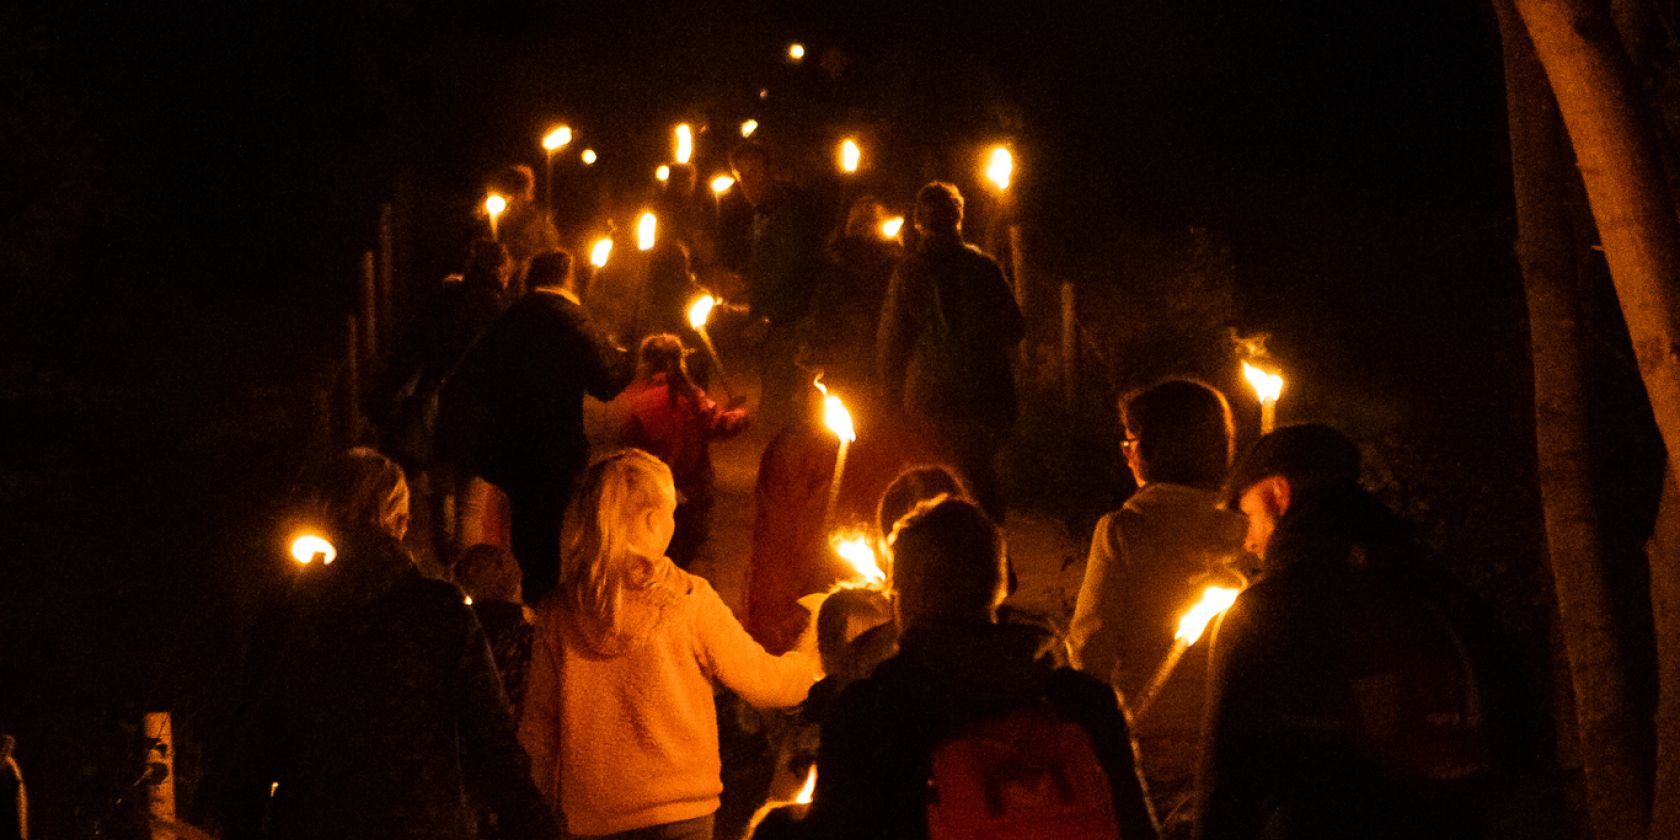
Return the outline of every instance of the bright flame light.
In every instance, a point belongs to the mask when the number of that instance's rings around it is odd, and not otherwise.
[[[691,126],[686,123],[680,123],[675,128],[675,148],[674,161],[679,164],[688,164],[692,158],[693,150],[693,135]]]
[[[651,211],[642,213],[637,222],[637,235],[638,249],[642,251],[649,251],[654,247],[656,240],[657,220],[655,215]]]
[[[842,141],[840,148],[840,167],[844,173],[855,173],[859,168],[861,161],[861,149],[853,138],[847,138]]]
[[[590,262],[596,269],[605,268],[614,245],[612,238],[603,237],[596,240],[591,247]]]
[[[795,42],[789,45],[787,49],[787,54],[790,59],[795,62],[802,61],[806,54],[806,50],[803,44]]]
[[[899,236],[902,230],[905,220],[901,215],[884,220],[881,224],[879,229],[883,238],[890,240],[896,240]]]
[[[1244,361],[1242,365],[1244,377],[1254,389],[1260,402],[1275,402],[1280,398],[1283,382],[1281,375],[1269,373]]]
[[[668,181],[671,171],[669,165],[660,165],[656,170],[655,175],[657,180],[664,182]]]
[[[581,154],[581,161],[586,165],[593,165],[598,159],[597,153],[592,149],[584,149]]]
[[[844,444],[856,441],[856,435],[851,416],[841,400],[836,395],[831,395],[818,377],[812,384],[824,395],[824,423]]]
[[[750,138],[756,131],[759,127],[758,120],[749,118],[741,123],[740,131],[742,138]]]
[[[299,563],[305,565],[312,563],[317,557],[321,558],[323,565],[332,563],[336,557],[336,549],[327,539],[315,534],[303,534],[296,537],[290,545],[290,555]]]
[[[814,799],[814,791],[817,778],[817,769],[814,764],[810,770],[804,784],[796,796],[794,802],[803,805],[810,804]]]
[[[854,533],[849,535],[836,534],[831,537],[831,545],[836,554],[846,561],[866,583],[877,583],[885,581],[886,576],[879,564],[874,549],[863,535]]]
[[[501,195],[492,193],[485,199],[484,206],[487,213],[493,218],[497,217],[505,211],[507,207],[507,199]]]
[[[710,181],[710,187],[715,194],[720,195],[732,188],[735,183],[735,179],[727,175],[719,175]]]
[[[551,153],[569,145],[573,138],[572,129],[568,126],[562,125],[555,128],[544,137],[542,141],[543,148]]]
[[[471,596],[464,596],[464,605],[471,606],[474,602]]]
[[[1003,146],[997,146],[990,150],[985,173],[986,177],[1001,190],[1007,190],[1010,184],[1014,166],[1011,152]]]
[[[687,318],[692,328],[698,331],[704,329],[709,319],[710,314],[717,302],[713,295],[705,294],[697,298],[690,306],[687,312]]]
[[[1183,642],[1186,646],[1193,645],[1201,636],[1212,619],[1230,608],[1240,593],[1239,589],[1209,585],[1203,592],[1201,599],[1185,613],[1178,625],[1174,638]]]

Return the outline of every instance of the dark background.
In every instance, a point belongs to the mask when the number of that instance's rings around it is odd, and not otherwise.
[[[361,251],[372,246],[379,203],[400,199],[413,209],[399,277],[412,292],[457,267],[487,171],[535,156],[540,131],[562,118],[603,155],[594,177],[620,202],[635,199],[677,118],[702,119],[701,178],[718,169],[738,119],[756,115],[780,157],[815,174],[842,130],[866,138],[869,186],[900,207],[928,177],[956,179],[974,200],[979,149],[1002,139],[1018,152],[1018,216],[1033,232],[1035,268],[1079,285],[1087,341],[1148,332],[1163,305],[1198,314],[1201,290],[1151,278],[1150,259],[1183,264],[1169,244],[1187,236],[1212,256],[1188,270],[1229,302],[1194,318],[1196,335],[1270,333],[1269,351],[1289,376],[1282,419],[1326,419],[1347,429],[1367,449],[1370,481],[1414,517],[1454,575],[1479,597],[1511,651],[1523,750],[1538,764],[1550,763],[1548,581],[1541,556],[1523,303],[1515,267],[1498,39],[1491,11],[1475,3],[1429,0],[1025,4],[997,12],[864,0],[806,8],[776,3],[325,2],[86,4],[71,2],[0,7],[0,388],[0,505],[0,727],[23,734],[41,837],[128,836],[135,826],[131,723],[145,707],[208,705],[226,649],[216,640],[261,604],[274,565],[272,521],[320,426],[308,396],[333,374]],[[1077,522],[1122,493],[1113,444],[1112,395],[1147,374],[1194,372],[1226,385],[1246,427],[1254,423],[1228,347],[1208,340],[1195,360],[1158,349],[1100,361],[1074,417],[1023,418],[1023,430],[1075,479],[1073,498],[1049,499]],[[1597,299],[1603,498],[1632,578],[1661,463],[1608,291]],[[782,58],[794,38],[811,51],[799,67]],[[975,199],[971,232],[990,211]]]

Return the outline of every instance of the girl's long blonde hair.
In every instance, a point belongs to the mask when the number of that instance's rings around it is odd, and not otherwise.
[[[598,460],[586,471],[566,513],[562,535],[559,605],[595,652],[611,655],[631,650],[651,635],[668,609],[681,598],[680,571],[665,557],[644,557],[633,550],[628,539],[633,520],[675,493],[671,472],[666,464],[640,449],[621,449]]]

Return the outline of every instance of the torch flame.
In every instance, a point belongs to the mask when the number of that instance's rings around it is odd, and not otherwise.
[[[842,141],[840,149],[840,164],[842,171],[849,174],[857,172],[861,162],[861,149],[853,138],[847,138]]]
[[[572,140],[572,129],[568,126],[562,125],[555,128],[543,138],[542,145],[545,150],[553,152],[568,145]]]
[[[598,159],[597,153],[592,149],[584,149],[580,157],[582,162],[586,165],[593,165]]]
[[[1193,645],[1201,636],[1212,619],[1229,609],[1240,593],[1239,589],[1209,585],[1203,592],[1201,599],[1185,613],[1178,625],[1174,638],[1181,641],[1187,646]]]
[[[677,164],[689,164],[693,151],[693,135],[691,126],[686,123],[680,123],[675,128],[675,153],[674,158]]]
[[[831,395],[822,383],[819,375],[812,383],[824,396],[824,423],[844,444],[856,441],[856,435],[851,416],[841,400],[836,395]]]
[[[886,574],[877,561],[876,553],[865,536],[853,532],[852,534],[835,534],[831,539],[831,545],[836,554],[846,561],[866,583],[878,583],[886,581]]]
[[[710,181],[710,186],[715,194],[720,195],[732,188],[735,183],[735,179],[727,175],[719,175]]]
[[[485,209],[492,219],[496,218],[506,210],[507,206],[507,201],[505,197],[499,194],[492,193],[486,197],[484,204]]]
[[[607,262],[614,245],[612,238],[602,237],[594,242],[591,248],[590,262],[597,269],[604,268]]]
[[[291,556],[300,564],[307,565],[311,563],[318,557],[322,559],[323,565],[331,564],[336,558],[336,549],[327,539],[315,534],[301,534],[294,539],[290,547]]]
[[[902,230],[905,220],[903,216],[897,216],[885,220],[881,223],[880,228],[881,235],[888,240],[894,240],[898,238]]]
[[[694,301],[688,309],[687,316],[691,327],[698,331],[704,329],[708,321],[711,312],[717,302],[711,294],[703,294]]]
[[[749,118],[741,123],[740,131],[742,138],[750,138],[758,128],[759,124],[757,120]]]
[[[801,61],[805,56],[806,50],[803,44],[796,42],[789,44],[787,54],[790,59],[795,62]]]
[[[987,178],[995,184],[999,190],[1007,190],[1010,184],[1013,170],[1013,158],[1011,152],[1003,146],[996,146],[989,152],[987,167],[985,173]]]
[[[642,251],[649,251],[654,247],[656,239],[657,221],[655,214],[650,211],[642,213],[637,222],[637,229],[638,249]]]
[[[1269,373],[1244,361],[1242,364],[1244,376],[1256,392],[1258,399],[1262,402],[1274,402],[1279,399],[1283,385],[1283,380],[1281,375]]]
[[[656,179],[662,182],[668,181],[671,171],[669,165],[660,165],[656,170]]]
[[[803,805],[810,804],[814,798],[814,791],[817,778],[817,767],[813,764],[807,776],[807,779],[795,798],[795,803]]]

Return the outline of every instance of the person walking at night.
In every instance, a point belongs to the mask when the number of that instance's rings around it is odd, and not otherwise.
[[[723,409],[691,380],[685,360],[690,351],[675,334],[657,334],[643,340],[638,350],[637,381],[628,391],[629,414],[622,433],[622,443],[654,454],[671,469],[680,502],[675,513],[676,529],[667,553],[679,568],[688,569],[707,538],[710,513],[715,500],[715,475],[710,454],[710,441],[733,437],[745,429],[749,419],[745,409]]]
[[[776,426],[795,418],[795,403],[806,398],[805,378],[797,364],[801,326],[810,312],[813,295],[825,267],[823,242],[827,225],[805,192],[776,174],[768,151],[758,143],[747,140],[731,151],[731,161],[740,192],[753,209],[745,284],[751,318],[767,326],[760,355],[762,390],[759,412],[764,421]]]
[[[823,368],[830,383],[862,388],[874,382],[874,345],[876,328],[893,270],[903,255],[903,248],[881,230],[888,214],[879,200],[868,196],[856,200],[849,212],[842,235],[830,250],[833,267],[816,295],[815,310],[823,317],[811,326],[811,363]]]
[[[548,213],[537,203],[534,174],[528,165],[507,166],[495,175],[490,186],[492,191],[503,196],[508,205],[497,223],[497,239],[506,246],[513,260],[512,287],[517,296],[532,288],[526,276],[532,261],[537,255],[560,247],[560,236]]]
[[[758,707],[790,707],[803,701],[820,671],[812,632],[796,651],[774,657],[752,640],[707,581],[682,571],[664,555],[675,527],[676,492],[669,468],[647,452],[626,448],[605,457],[587,469],[566,519],[563,585],[538,608],[538,630],[519,736],[532,758],[536,784],[562,819],[568,836],[710,840],[722,789],[714,680]]]
[[[922,239],[894,272],[880,316],[876,347],[876,371],[885,400],[924,429],[942,451],[945,461],[958,468],[984,508],[999,522],[1005,515],[1005,502],[993,462],[1016,420],[1017,404],[1011,364],[1012,351],[1024,336],[1024,320],[998,264],[962,239],[963,199],[954,185],[934,181],[918,191],[914,222]]]
[[[533,258],[528,274],[532,289],[493,324],[464,362],[444,398],[462,415],[476,415],[465,434],[473,441],[475,471],[505,492],[510,506],[512,550],[523,572],[523,589],[527,600],[535,603],[555,587],[558,577],[560,523],[574,480],[587,463],[589,443],[584,430],[582,400],[587,395],[610,401],[628,385],[635,371],[628,353],[601,333],[578,301],[570,254],[555,249]]]
[[[1209,705],[1199,779],[1195,836],[1201,840],[1246,840],[1253,838],[1463,838],[1480,836],[1478,799],[1489,760],[1477,667],[1427,579],[1408,525],[1358,485],[1360,454],[1353,442],[1327,426],[1308,424],[1283,427],[1261,438],[1236,465],[1225,499],[1248,517],[1246,546],[1261,558],[1262,577],[1237,598],[1212,638]]]
[[[1187,651],[1143,718],[1135,705],[1170,650],[1178,619],[1209,584],[1240,587],[1244,578],[1237,570],[1246,525],[1240,514],[1220,509],[1218,491],[1227,473],[1233,449],[1233,426],[1229,405],[1219,392],[1199,382],[1171,378],[1129,397],[1121,404],[1122,452],[1140,489],[1120,509],[1101,517],[1093,534],[1085,574],[1068,631],[1073,666],[1111,684],[1128,708],[1151,798],[1169,834],[1188,829],[1206,682],[1205,645]]]
[[[950,836],[1118,837],[1127,840],[1150,840],[1157,836],[1130,752],[1128,728],[1112,693],[1097,680],[1054,664],[1055,637],[1030,626],[996,623],[1005,585],[1005,550],[1002,536],[980,508],[969,501],[942,497],[923,504],[899,521],[892,537],[894,609],[902,634],[898,653],[841,692],[822,728],[814,802],[797,835],[810,838],[920,838],[938,834],[931,825],[972,830]],[[1001,794],[989,809],[987,789]]]
[[[337,551],[333,559],[301,567],[288,611],[278,625],[268,677],[257,687],[248,747],[237,771],[229,837],[470,840],[476,837],[480,812],[493,815],[499,837],[547,840],[555,836],[552,818],[531,781],[528,762],[480,624],[455,585],[423,577],[399,542],[408,524],[408,488],[398,465],[366,448],[352,450],[324,466],[311,484],[314,516]]]

